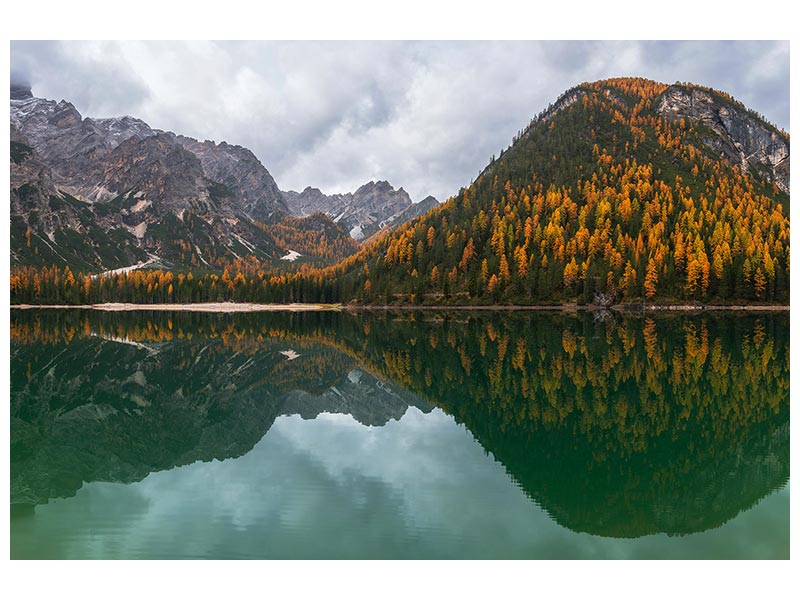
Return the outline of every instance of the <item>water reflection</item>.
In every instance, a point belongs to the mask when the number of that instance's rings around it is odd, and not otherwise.
[[[248,315],[168,314],[110,314],[73,312],[14,312],[12,322],[12,506],[29,506],[77,493],[84,481],[134,482],[182,464],[243,456],[253,462],[261,447],[280,437],[276,423],[330,414],[351,415],[354,424],[396,428],[402,415],[452,415],[507,472],[520,488],[559,524],[573,531],[630,539],[654,533],[685,534],[717,528],[789,481],[788,316],[661,316],[596,323],[587,315],[401,313],[360,315],[325,313]],[[391,462],[368,450],[358,470],[332,479],[356,481],[372,468],[372,482],[391,464],[405,464],[409,472],[424,473],[442,454],[441,444],[426,457],[399,447],[384,450]],[[283,473],[267,495],[275,500],[298,473]],[[364,490],[342,488],[362,497],[366,509],[376,504]],[[348,447],[344,434],[326,452]],[[419,520],[434,509],[404,511]],[[487,504],[501,504],[507,490]],[[397,440],[421,440],[407,432]],[[221,494],[232,493],[229,485],[219,487]],[[441,497],[431,504],[446,507]],[[457,469],[458,458],[446,463]],[[186,469],[204,469],[199,462]]]

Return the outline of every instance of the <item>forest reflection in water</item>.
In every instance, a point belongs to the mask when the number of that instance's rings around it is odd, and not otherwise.
[[[292,414],[324,424],[326,415],[351,415],[355,422],[388,431],[413,406],[420,418],[462,424],[514,484],[559,525],[571,531],[613,538],[636,538],[653,534],[683,535],[716,529],[789,482],[789,362],[787,314],[623,316],[598,324],[590,313],[522,313],[460,312],[209,314],[185,313],[100,313],[88,311],[13,311],[12,315],[11,476],[12,550],[25,528],[34,506],[74,495],[89,482],[131,483],[191,463],[250,456],[271,438],[265,435],[276,423],[275,440]],[[398,450],[395,460],[417,461],[405,467],[421,472],[441,458],[442,448],[425,455]],[[788,507],[785,546],[788,558]]]

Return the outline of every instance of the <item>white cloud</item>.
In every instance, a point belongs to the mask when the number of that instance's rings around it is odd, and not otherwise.
[[[567,88],[581,82],[616,76],[643,76],[667,82],[690,81],[723,89],[787,130],[789,125],[789,44],[785,42],[169,42],[13,42],[12,69],[29,77],[38,96],[70,99],[87,116],[136,115],[156,127],[196,137],[248,146],[262,160],[282,189],[301,189],[309,184],[330,193],[351,191],[369,179],[386,179],[407,189],[415,201],[431,193],[443,200],[471,181],[492,157],[510,143],[512,136]]]

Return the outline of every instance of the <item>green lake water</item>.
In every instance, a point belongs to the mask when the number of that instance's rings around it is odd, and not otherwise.
[[[789,314],[616,315],[546,312],[328,312],[240,314],[62,311],[11,311],[11,558],[603,558],[789,558]]]

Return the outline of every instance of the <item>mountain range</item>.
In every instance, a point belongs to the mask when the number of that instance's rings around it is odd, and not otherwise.
[[[383,227],[396,226],[416,214],[407,193],[384,182],[366,184],[352,194],[316,198],[310,211],[311,202],[293,200],[306,195],[280,191],[272,175],[249,149],[224,142],[203,141],[152,128],[142,120],[129,116],[99,119],[83,117],[71,103],[34,97],[29,86],[16,84],[10,88],[12,265],[67,266],[91,273],[140,263],[171,268],[219,270],[236,259],[255,257],[260,263],[289,266],[279,260],[291,250],[324,263],[352,254],[360,247],[349,238],[361,239]],[[287,236],[276,235],[275,224],[282,224],[281,231],[296,229]],[[311,225],[293,218],[315,217]],[[336,218],[326,223],[316,212]],[[318,232],[310,239],[302,239],[310,231]]]
[[[170,299],[244,299],[267,302],[328,301],[380,304],[613,304],[619,302],[753,302],[786,303],[789,291],[790,136],[724,92],[688,83],[667,84],[640,78],[620,78],[581,84],[569,90],[527,124],[471,184],[437,207],[431,199],[413,206],[405,191],[380,181],[366,184],[353,193],[327,196],[315,188],[277,194],[265,169],[253,167],[235,175],[224,157],[228,145],[184,141],[164,131],[143,137],[143,127],[79,120],[73,107],[30,98],[21,89],[12,100],[12,256],[19,263],[35,234],[43,242],[41,222],[63,220],[92,233],[76,239],[114,250],[116,237],[137,237],[139,245],[121,244],[197,267],[199,259],[223,267],[225,252],[257,260],[235,262],[222,290],[212,275],[182,280],[170,288]],[[33,278],[37,274],[51,301],[67,294],[72,302],[107,301],[115,296],[89,281],[66,294],[61,283],[66,274],[22,272],[12,283],[13,299],[25,302],[43,301]],[[263,267],[279,232],[286,239],[329,248],[327,266],[278,272]],[[64,162],[61,153],[21,138],[30,128],[36,135],[45,119],[56,130],[80,127],[87,139],[104,130],[106,147],[92,143]],[[151,280],[141,277],[113,282],[128,297],[152,303]],[[313,238],[295,233],[307,214],[320,210],[331,233]],[[175,207],[151,223],[147,216],[160,201]],[[69,177],[84,172],[96,173],[90,183],[69,187]],[[47,119],[27,117],[33,104],[46,106]],[[97,201],[87,206],[69,193],[90,194]],[[86,156],[101,156],[102,169],[93,166]],[[365,239],[360,250],[349,246],[353,237]],[[91,217],[107,223],[94,234]],[[299,216],[286,226],[284,209]],[[52,134],[55,146],[68,135]],[[29,210],[49,202],[51,210]]]
[[[290,191],[283,193],[284,201],[294,215],[305,216],[316,213],[323,213],[347,228],[354,239],[365,240],[380,230],[403,223],[438,205],[438,201],[432,196],[427,197],[417,204],[413,204],[408,194],[402,187],[396,190],[386,181],[370,182],[360,187],[353,193],[326,195],[316,188],[308,187],[301,192]]]

